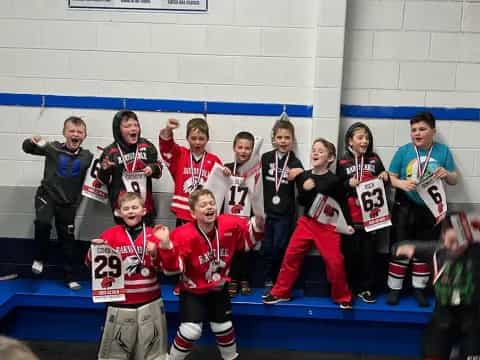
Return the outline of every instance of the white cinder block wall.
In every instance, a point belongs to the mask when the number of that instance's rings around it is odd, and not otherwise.
[[[313,119],[295,118],[298,141],[298,153],[307,166],[311,139],[320,135],[337,142],[352,121],[363,120],[372,127],[377,148],[387,166],[396,148],[409,140],[408,121],[385,119],[339,119],[340,104],[391,106],[478,107],[480,96],[480,1],[412,0],[210,0],[208,13],[141,12],[110,10],[68,10],[67,0],[3,0],[0,7],[0,92],[88,96],[103,96],[164,99],[313,105]],[[23,154],[20,149],[21,140],[33,133],[41,133],[50,139],[59,138],[62,120],[70,114],[82,115],[88,121],[89,135],[85,145],[90,148],[110,142],[113,111],[2,106],[0,110],[0,164],[4,170],[0,179],[0,236],[27,237],[32,236],[33,192],[41,177],[42,160]],[[480,203],[480,144],[477,134],[480,123],[444,120],[438,124],[439,139],[451,146],[462,176],[461,184],[449,196],[452,202]],[[247,129],[268,139],[274,117],[209,115],[212,138],[210,149],[220,154],[224,160],[231,161],[231,139],[236,131]],[[81,239],[94,236],[111,221],[108,210],[90,202],[81,211]],[[139,112],[144,135],[156,143],[156,134],[170,113]],[[168,209],[171,180],[166,176],[156,184],[159,221],[172,222]],[[183,124],[194,114],[176,114]],[[184,127],[176,134],[179,141],[184,138]]]
[[[435,0],[348,0],[342,103],[352,105],[456,107],[478,108],[480,103],[480,2],[476,0],[453,1]],[[480,122],[458,121],[438,121],[438,138],[451,147],[461,175],[461,183],[449,191],[449,202],[480,203],[480,151]],[[372,127],[377,149],[387,167],[396,148],[409,141],[409,126],[407,120],[378,119],[359,119],[341,118],[341,135],[352,122],[362,120]]]
[[[143,12],[112,10],[86,10],[68,9],[67,0],[3,0],[0,7],[0,92],[84,96],[100,96],[186,100],[314,105],[314,119],[295,118],[299,154],[307,167],[311,139],[320,135],[336,141],[338,133],[343,59],[346,0],[210,0],[208,13]],[[0,164],[4,170],[0,179],[0,237],[32,237],[33,193],[42,176],[42,159],[22,154],[21,141],[32,134],[41,134],[52,140],[59,138],[63,119],[72,114],[83,116],[88,123],[88,137],[85,146],[91,149],[112,142],[111,121],[114,111],[78,109],[40,108],[0,106]],[[270,131],[275,117],[208,115],[211,128],[210,148],[228,162],[232,159],[231,142],[236,131],[247,129],[267,139],[264,150],[268,150]],[[111,223],[109,210],[89,201],[80,210],[80,239],[90,239]],[[177,116],[183,125],[190,118],[199,114],[175,114],[139,112],[143,134],[156,144],[156,135],[169,116]],[[172,184],[167,175],[155,184],[160,221],[170,223],[172,218],[168,210]],[[184,139],[185,129],[184,125],[176,134],[178,141]]]

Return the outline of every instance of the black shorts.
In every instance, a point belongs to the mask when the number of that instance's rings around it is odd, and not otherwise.
[[[226,286],[221,291],[212,291],[201,295],[192,293],[184,290],[180,294],[180,322],[203,322],[205,321],[222,323],[227,321],[231,321],[231,304],[229,295]]]
[[[410,240],[437,240],[440,235],[440,225],[435,223],[437,222],[427,206],[418,204],[409,198],[404,192],[400,190],[396,192],[396,199],[394,207],[392,211],[393,233],[392,232],[394,242]]]
[[[480,329],[480,307],[477,305],[464,305],[462,306],[437,306],[433,313],[432,318],[425,331],[423,339],[423,353],[425,357],[437,357],[441,359],[448,359],[453,345],[459,344],[461,355],[460,359],[464,359],[470,356],[480,356],[480,343],[479,339]]]

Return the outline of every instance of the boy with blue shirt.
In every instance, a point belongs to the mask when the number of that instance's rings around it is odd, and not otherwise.
[[[417,192],[416,188],[421,179],[430,176],[442,180],[450,185],[456,185],[458,176],[453,158],[448,146],[434,141],[435,130],[435,119],[431,113],[423,112],[415,115],[410,121],[412,142],[401,146],[395,154],[390,165],[389,172],[392,186],[397,189],[395,203],[393,210],[393,219],[394,225],[393,236],[396,241],[411,240],[426,240],[439,237],[440,229],[437,225],[437,221]],[[393,256],[389,265],[388,286],[390,290],[386,302],[391,305],[398,305],[399,298],[407,268],[410,260]],[[428,302],[425,296],[424,291],[429,279],[430,271],[428,264],[413,257],[412,262],[412,283],[414,290],[414,294],[419,306],[428,306]]]

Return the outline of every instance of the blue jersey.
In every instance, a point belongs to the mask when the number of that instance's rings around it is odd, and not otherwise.
[[[411,142],[400,147],[396,152],[391,162],[389,170],[392,173],[396,174],[402,180],[408,179],[419,180],[419,167],[417,163],[417,156],[414,145]],[[442,167],[450,172],[455,171],[455,164],[451,153],[447,145],[435,142],[434,141],[430,159],[423,175],[427,176],[435,171],[438,167]],[[417,203],[417,204],[424,205],[423,201],[415,191],[407,192],[406,193],[409,198]],[[425,165],[429,150],[418,149],[422,170]]]

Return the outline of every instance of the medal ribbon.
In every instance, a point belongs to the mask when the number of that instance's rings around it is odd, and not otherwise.
[[[192,183],[195,189],[197,188],[200,183],[202,174],[202,170],[204,165],[204,163],[206,156],[206,154],[208,153],[204,152],[200,165],[198,176],[196,177],[194,173],[194,163],[193,154],[190,150],[190,167],[192,175]]]
[[[360,163],[360,169],[359,166],[358,156],[355,153],[355,162],[356,180],[360,182],[361,182],[362,178],[363,178],[364,166],[364,157],[363,155],[359,158],[361,158]]]
[[[445,270],[448,260],[446,260],[440,269],[438,269],[437,252],[436,250],[433,257],[433,265],[434,273],[434,277],[432,281],[433,285],[434,285]]]
[[[209,248],[209,250],[212,254],[214,253],[214,249],[212,245],[212,243],[207,235],[200,226],[197,225],[197,227],[199,231],[207,243]],[[220,264],[220,252],[219,241],[218,230],[216,226],[215,229],[215,237],[216,241],[217,251],[215,262],[216,265]]]
[[[125,229],[125,231],[130,242],[132,246],[134,251],[137,258],[140,262],[142,266],[144,265],[144,261],[146,250],[146,234],[145,225],[143,222],[142,226],[143,238],[143,247],[142,256],[141,258],[137,250],[135,243],[127,229]]]
[[[126,172],[130,172],[128,169],[127,164],[124,153],[123,152],[121,149],[121,148],[117,143],[117,149],[118,149],[123,162],[124,167]],[[134,160],[131,172],[134,172],[136,167],[136,163],[138,158],[139,151],[139,147],[137,143],[136,150]]]
[[[236,176],[237,167],[237,163],[235,159],[233,169],[233,174],[231,175]]]
[[[423,176],[428,166],[429,160],[430,162],[431,154],[433,149],[433,145],[432,145],[429,150],[426,157],[423,168],[421,165],[421,162],[419,152],[416,146],[414,146],[415,152],[416,152],[417,162],[418,171],[417,174],[417,179],[420,180]]]
[[[275,165],[274,169],[275,183],[275,190],[277,195],[280,188],[282,179],[285,175],[290,154],[290,152],[288,152],[281,172],[280,178],[278,180],[278,153],[275,153]]]

